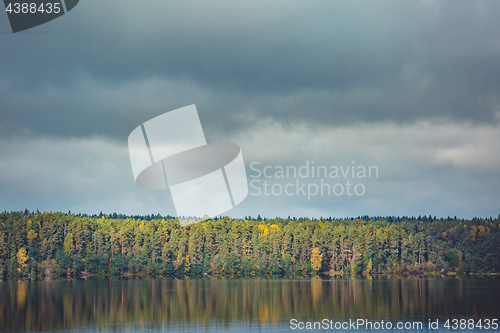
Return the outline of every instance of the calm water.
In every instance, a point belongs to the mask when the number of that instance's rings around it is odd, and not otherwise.
[[[171,332],[212,331],[272,331],[277,332],[300,331],[290,329],[290,320],[295,318],[299,322],[330,320],[339,325],[350,320],[364,319],[372,322],[389,321],[394,325],[399,322],[423,322],[423,329],[417,328],[405,331],[427,331],[428,320],[439,320],[439,332],[452,331],[443,327],[445,319],[487,319],[500,318],[500,279],[389,279],[309,280],[274,280],[252,279],[230,280],[94,280],[78,281],[0,282],[0,331],[81,331],[90,332],[123,331]],[[370,327],[361,326],[355,331],[367,331]],[[475,328],[460,331],[486,331]],[[324,331],[340,331],[334,327]],[[392,332],[399,331],[393,327]]]

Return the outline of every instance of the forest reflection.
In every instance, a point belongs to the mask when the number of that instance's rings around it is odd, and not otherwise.
[[[362,318],[377,320],[387,320],[412,319],[426,321],[430,318],[444,317],[494,318],[500,315],[497,301],[500,294],[500,279],[383,279],[284,280],[249,279],[213,280],[208,279],[190,280],[130,280],[14,281],[0,282],[0,331],[53,330],[62,329],[66,330],[83,329],[91,325],[99,329],[118,328],[132,325],[136,326],[193,325],[208,326],[212,324],[243,323],[256,323],[260,325],[288,323],[291,318],[302,320],[320,320],[324,318],[339,320]]]

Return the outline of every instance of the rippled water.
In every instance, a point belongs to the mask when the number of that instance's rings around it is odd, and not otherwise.
[[[114,331],[158,331],[181,332],[204,331],[292,331],[290,321],[295,319],[296,329],[310,322],[328,320],[328,330],[338,331],[342,324],[362,319],[374,323],[383,320],[392,324],[422,322],[422,329],[412,329],[408,331],[424,331],[428,329],[428,320],[439,320],[439,331],[450,331],[442,326],[446,319],[483,319],[500,318],[500,279],[385,279],[285,280],[247,279],[231,280],[109,280],[18,282],[14,281],[0,282],[0,331],[80,331],[91,332]],[[486,331],[477,327],[467,327],[464,331]],[[356,331],[367,331],[369,327],[361,326]]]

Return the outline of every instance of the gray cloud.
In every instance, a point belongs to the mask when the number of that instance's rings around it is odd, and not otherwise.
[[[332,186],[339,183],[363,184],[367,192],[361,196],[316,195],[309,198],[301,193],[293,196],[257,194],[255,187],[250,188],[250,194],[245,201],[229,213],[233,216],[308,216],[407,215],[431,214],[444,217],[457,215],[470,218],[476,216],[497,216],[498,188],[500,184],[500,149],[498,145],[500,125],[482,125],[421,123],[409,126],[402,126],[392,123],[374,125],[369,124],[333,129],[326,126],[313,126],[298,124],[286,128],[281,124],[268,121],[239,133],[222,135],[220,139],[237,143],[241,146],[247,166],[249,180],[260,180],[255,186],[263,190],[263,181],[283,186],[298,181],[302,184],[320,184],[318,177],[284,179],[259,177],[255,169],[262,171],[265,166],[271,166],[272,176],[277,166],[294,166],[298,168],[307,164],[344,167],[357,166],[377,166],[378,177],[367,178],[325,179]],[[100,211],[133,214],[176,214],[168,192],[141,189],[135,185],[125,142],[115,142],[102,137],[78,139],[60,139],[25,136],[0,140],[1,151],[0,168],[5,175],[0,180],[0,201],[9,209],[51,210],[96,213]]]
[[[38,209],[42,211],[86,212],[91,213],[103,211],[108,213],[121,212],[125,214],[150,213],[174,214],[175,210],[170,207],[166,193],[142,190],[135,185],[129,164],[128,151],[126,145],[97,137],[81,139],[57,139],[42,137],[18,136],[0,141],[1,156],[0,167],[3,173],[0,179],[0,200],[4,209],[11,210]]]
[[[160,114],[187,105],[196,104],[208,141],[223,140],[239,143],[247,161],[299,165],[306,160],[338,164],[356,162],[379,165],[383,176],[371,185],[376,195],[333,203],[322,197],[316,200],[251,198],[234,213],[255,215],[258,206],[271,215],[327,215],[396,214],[476,215],[493,214],[498,204],[500,96],[500,2],[377,1],[345,2],[327,0],[301,1],[290,0],[237,2],[228,0],[175,2],[152,0],[137,5],[133,0],[83,1],[71,13],[38,28],[17,34],[0,33],[0,163],[2,170],[0,195],[6,209],[40,206],[47,210],[115,211],[149,213],[172,209],[163,205],[165,199],[123,183],[130,175],[125,138],[137,125]],[[0,31],[9,31],[7,22],[0,19]]]

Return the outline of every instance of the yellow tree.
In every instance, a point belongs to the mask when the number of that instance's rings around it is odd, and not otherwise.
[[[174,269],[177,270],[183,263],[185,259],[181,251],[176,251],[176,258],[173,262],[174,266]]]
[[[322,264],[322,259],[323,255],[320,252],[319,248],[318,247],[314,247],[312,251],[310,260],[312,269],[316,271],[317,271],[321,268]]]
[[[35,231],[31,230],[29,232],[28,230],[27,237],[28,240],[30,245],[31,245],[33,241],[38,235]]]
[[[73,242],[73,235],[70,233],[68,233],[65,239],[64,244],[64,253],[65,253],[70,257],[72,257],[74,253],[74,247],[75,249]]]
[[[27,266],[26,262],[27,262],[29,258],[27,255],[26,249],[23,247],[21,247],[18,252],[16,256],[17,257],[17,261],[22,268],[24,268]],[[20,269],[19,270],[20,272]]]
[[[369,274],[373,270],[373,266],[372,259],[370,259],[368,263],[366,268],[366,272]]]
[[[268,234],[268,229],[266,225],[259,224],[258,227],[260,231],[263,236],[267,236]]]
[[[188,253],[185,258],[184,272],[186,275],[187,276],[189,274],[190,270],[191,263],[190,256]]]

